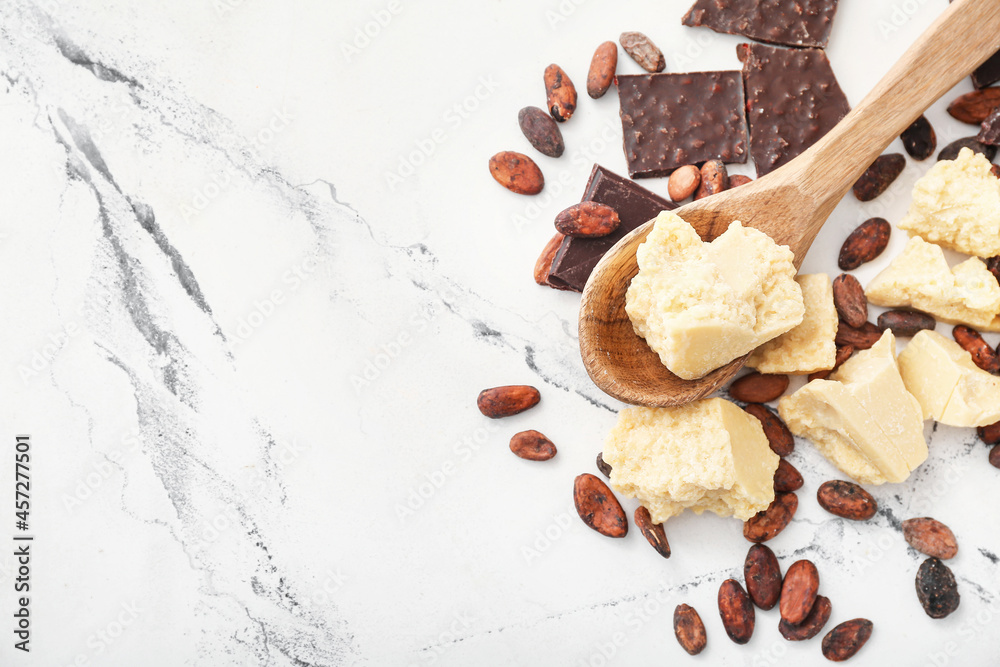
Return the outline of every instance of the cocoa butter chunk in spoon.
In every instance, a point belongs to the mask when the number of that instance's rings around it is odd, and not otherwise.
[[[1000,4],[994,0],[957,0],[919,38],[861,103],[812,147],[783,166],[751,183],[691,203],[675,210],[681,219],[692,226],[704,242],[721,236],[734,221],[767,234],[779,245],[789,247],[797,268],[830,213],[868,166],[928,107],[997,50],[1000,31]],[[606,393],[626,403],[649,406],[680,405],[705,397],[734,376],[745,362],[746,354],[695,379],[685,380],[670,372],[646,341],[638,335],[626,310],[626,292],[639,270],[636,252],[653,228],[652,220],[631,232],[610,249],[597,266],[585,286],[580,309],[580,345],[584,364],[594,382]],[[697,367],[690,375],[705,370]]]

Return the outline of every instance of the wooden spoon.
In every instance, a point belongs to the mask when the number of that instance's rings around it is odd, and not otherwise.
[[[791,247],[797,268],[826,219],[860,175],[924,110],[1000,48],[1000,2],[996,0],[957,0],[928,28],[861,103],[814,146],[784,166],[751,183],[690,203],[675,211],[707,241],[719,236],[735,219],[767,233],[778,243]],[[638,271],[636,251],[652,228],[652,220],[627,235],[606,253],[591,275],[584,290],[580,307],[579,338],[583,361],[591,378],[600,389],[623,402],[653,407],[685,404],[710,394],[735,375],[747,360],[744,356],[694,381],[684,381],[669,371],[641,337],[637,336],[625,311],[625,292]]]

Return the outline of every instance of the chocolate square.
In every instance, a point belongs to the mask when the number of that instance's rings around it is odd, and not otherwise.
[[[994,83],[1000,81],[1000,52],[999,51],[987,60],[971,74],[973,85],[978,89],[982,89],[988,87]]]
[[[730,163],[744,163],[747,158],[747,132],[741,76],[736,71],[678,74],[669,73],[638,75],[619,75],[617,79],[625,151],[629,172],[633,178],[666,176],[680,166],[718,159]]]
[[[747,104],[747,116],[750,128],[750,150],[759,177],[790,161],[811,146],[837,124],[851,109],[835,77],[825,52],[820,49],[792,49],[760,44],[739,44],[737,54],[742,62]]]
[[[799,47],[826,47],[839,0],[697,0],[682,20],[683,25],[707,27],[717,32],[740,35],[762,42]]]
[[[620,217],[620,226],[611,234],[603,237],[589,238],[566,237],[556,255],[548,279],[559,288],[581,292],[594,268],[606,252],[624,236],[646,222],[654,218],[662,211],[678,208],[676,204],[645,189],[634,182],[595,164],[587,184],[582,201],[594,201],[614,208]]]

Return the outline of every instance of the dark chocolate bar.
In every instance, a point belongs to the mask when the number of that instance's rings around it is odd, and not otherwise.
[[[625,235],[644,223],[654,218],[663,210],[677,209],[676,204],[651,192],[632,181],[615,174],[599,165],[595,165],[588,181],[582,200],[597,202],[615,208],[621,221],[619,227],[611,234],[603,237],[589,238],[565,237],[549,272],[549,281],[559,288],[581,292],[594,268],[606,252]]]
[[[665,176],[681,166],[717,159],[730,163],[744,163],[747,158],[747,131],[740,71],[676,74],[620,75],[617,79],[625,151],[629,172],[633,178]]]
[[[824,51],[820,49],[792,49],[760,44],[740,44],[736,49],[743,66],[743,77],[746,90],[747,114],[750,130],[750,150],[759,177],[794,159],[811,146],[837,124],[851,109],[839,85]]]
[[[685,26],[704,26],[721,33],[741,35],[761,42],[798,47],[825,47],[828,43],[833,21],[839,0],[696,0],[682,21]]]

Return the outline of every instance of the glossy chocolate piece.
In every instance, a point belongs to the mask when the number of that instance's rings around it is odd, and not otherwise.
[[[677,74],[619,75],[617,79],[626,158],[630,175],[634,178],[666,176],[681,166],[719,159],[727,163],[744,163],[747,158],[747,131],[741,74],[737,71]]]
[[[608,236],[593,238],[582,238],[566,237],[556,255],[549,274],[549,282],[562,289],[582,292],[588,278],[600,259],[611,247],[632,230],[655,217],[663,210],[677,209],[676,204],[647,190],[629,179],[624,178],[596,164],[587,183],[582,200],[596,202],[610,206],[618,212],[620,219],[620,226]]]
[[[697,0],[682,20],[684,25],[708,27],[716,32],[741,35],[754,40],[774,44],[801,47],[826,47],[839,0]]]
[[[746,90],[747,114],[750,130],[750,150],[759,177],[788,162],[811,146],[837,124],[851,109],[837,81],[825,52],[819,49],[792,49],[759,44],[739,44],[737,54],[743,65],[743,77]]]

